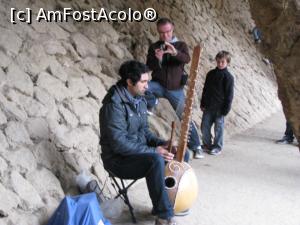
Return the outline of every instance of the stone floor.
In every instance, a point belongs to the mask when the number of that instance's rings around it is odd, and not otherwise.
[[[285,128],[285,120],[282,113],[277,113],[265,121],[257,125],[253,128],[243,133],[226,140],[224,151],[221,155],[217,156],[205,155],[205,158],[201,160],[193,160],[191,164],[197,175],[199,183],[199,195],[197,200],[188,216],[176,218],[180,225],[186,224],[193,225],[300,225],[300,154],[296,144],[292,145],[279,145],[275,143],[276,139],[281,138]],[[151,205],[144,179],[131,189],[129,193],[137,217],[138,223],[146,225],[154,223],[155,218],[150,215]],[[124,208],[122,216],[117,219],[112,219],[112,224],[118,224],[127,225],[132,224],[130,218],[127,208]]]

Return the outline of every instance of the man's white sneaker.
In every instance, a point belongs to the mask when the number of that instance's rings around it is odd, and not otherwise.
[[[155,225],[178,225],[175,220],[174,217],[170,217],[172,218],[166,219],[157,218],[155,221]]]
[[[194,152],[193,158],[196,159],[203,159],[204,157],[204,155],[202,151],[197,151],[199,152]]]
[[[223,149],[217,148],[213,148],[210,152],[209,154],[213,155],[217,155],[221,154],[222,150]]]
[[[186,210],[181,212],[175,213],[173,214],[176,216],[185,216],[189,214],[189,209]]]

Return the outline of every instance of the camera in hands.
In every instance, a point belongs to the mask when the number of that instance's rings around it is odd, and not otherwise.
[[[159,41],[158,46],[159,44],[159,49],[163,51],[166,51],[167,50],[167,46],[165,45],[165,41]]]

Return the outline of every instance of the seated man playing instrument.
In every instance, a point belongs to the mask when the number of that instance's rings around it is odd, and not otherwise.
[[[143,96],[148,87],[149,75],[149,69],[145,64],[132,60],[122,64],[119,71],[121,78],[117,83],[111,87],[103,100],[103,104],[100,110],[100,131],[101,135],[100,140],[102,151],[101,155],[105,169],[110,171],[116,176],[125,179],[137,179],[145,177],[150,197],[153,205],[153,212],[157,217],[155,224],[160,225],[164,224],[169,225],[175,225],[173,207],[170,202],[165,187],[165,180],[164,175],[165,165],[165,161],[171,161],[175,155],[167,150],[168,142],[159,138],[149,130],[147,119],[147,106]]]

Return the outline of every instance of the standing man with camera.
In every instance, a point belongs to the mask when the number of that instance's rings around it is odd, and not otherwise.
[[[152,71],[152,81],[149,82],[149,88],[145,96],[147,100],[149,111],[157,104],[156,98],[167,98],[178,116],[181,120],[183,110],[185,97],[183,89],[187,79],[187,76],[184,71],[184,67],[190,60],[187,44],[183,41],[179,41],[176,36],[173,36],[174,24],[169,18],[160,18],[157,23],[157,30],[159,34],[159,40],[151,45],[148,50],[147,61],[147,65]],[[204,157],[201,147],[200,139],[194,122],[191,122],[191,130],[188,144],[188,148],[194,152],[194,158],[200,159]]]

